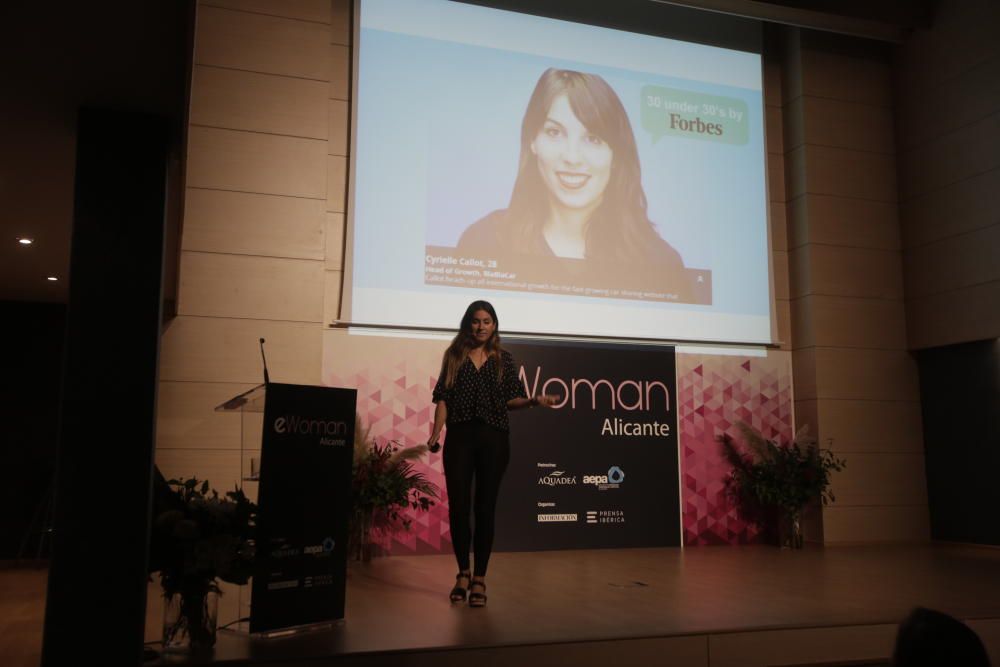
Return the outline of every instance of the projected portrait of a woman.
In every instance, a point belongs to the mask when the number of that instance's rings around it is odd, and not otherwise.
[[[585,274],[588,283],[676,294],[677,301],[689,301],[692,288],[680,254],[658,234],[648,215],[638,153],[631,124],[619,97],[602,77],[578,71],[549,68],[541,75],[530,98],[521,126],[519,169],[508,208],[492,212],[464,230],[457,247],[465,252],[537,256],[538,267],[549,263],[555,271]],[[579,260],[585,262],[546,262],[545,258]]]

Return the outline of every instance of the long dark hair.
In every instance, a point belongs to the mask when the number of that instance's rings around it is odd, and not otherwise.
[[[501,349],[499,331],[499,324],[495,309],[488,301],[478,300],[471,303],[467,308],[461,320],[458,332],[445,352],[442,360],[441,377],[445,377],[445,387],[453,386],[458,370],[471,350],[477,345],[472,330],[472,319],[477,311],[485,311],[489,314],[495,325],[493,335],[484,345],[487,355],[495,358],[498,371],[498,382],[502,377],[502,365],[500,361]]]
[[[506,232],[513,247],[523,247],[539,237],[548,212],[548,193],[539,173],[531,146],[544,124],[554,99],[565,94],[573,112],[583,125],[606,142],[613,152],[611,173],[602,201],[587,223],[585,234],[585,256],[633,262],[647,256],[648,249],[660,239],[647,214],[647,202],[641,183],[641,168],[632,127],[621,101],[607,82],[600,76],[577,71],[549,68],[541,76],[528,103],[522,123],[519,169],[508,209]]]

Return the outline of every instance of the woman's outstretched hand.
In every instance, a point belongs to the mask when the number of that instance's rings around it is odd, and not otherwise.
[[[553,407],[558,400],[559,400],[559,396],[551,395],[544,394],[542,395],[537,395],[533,398],[535,405],[548,408]]]

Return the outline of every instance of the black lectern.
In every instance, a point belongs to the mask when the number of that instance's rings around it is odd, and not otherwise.
[[[246,425],[243,429],[241,463],[243,482],[258,482],[257,498],[258,510],[254,575],[251,586],[249,626],[250,634],[282,634],[344,618],[348,525],[351,497],[351,475],[357,393],[352,389],[271,383],[258,386],[223,403],[215,410],[262,414],[259,457],[247,456]]]

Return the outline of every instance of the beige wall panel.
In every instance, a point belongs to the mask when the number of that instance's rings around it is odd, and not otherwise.
[[[167,479],[195,477],[201,481],[208,480],[211,488],[219,491],[220,495],[234,488],[240,482],[240,450],[200,449],[158,449],[155,454],[156,464]]]
[[[900,193],[903,198],[915,196],[956,183],[1000,167],[1000,110],[989,117],[936,139],[899,155],[900,173]]]
[[[910,299],[936,293],[951,291],[983,283],[1000,280],[1000,222],[989,227],[909,249],[904,252],[906,294]]]
[[[818,402],[815,398],[805,400],[795,400],[794,405],[795,414],[794,427],[797,434],[802,428],[808,428],[804,437],[815,439],[820,442],[824,447],[827,446],[826,437],[821,431],[820,419],[818,409]]]
[[[764,101],[765,105],[777,106],[781,107],[784,103],[783,97],[782,68],[781,56],[776,55],[773,57],[769,55],[765,55],[763,62],[763,83]]]
[[[323,280],[323,261],[291,259],[183,251],[181,258],[181,265],[178,310],[179,314],[212,317],[225,317],[306,322],[320,322],[322,317]]]
[[[344,250],[345,216],[343,213],[326,213],[326,238],[325,261],[325,270],[341,271],[343,267]]]
[[[898,250],[901,245],[897,207],[895,203],[826,195],[808,194],[790,201],[788,205],[789,225],[789,246],[793,248],[809,243],[893,250]]]
[[[958,129],[981,120],[1000,109],[1000,54],[961,72],[954,78],[939,82],[928,82],[921,78],[911,79],[899,87],[899,97],[896,107],[896,118],[900,148],[911,148]],[[941,105],[927,102],[934,99],[947,101],[947,112],[943,112]],[[899,69],[904,72],[912,71],[907,61],[901,61]]]
[[[189,127],[187,183],[188,187],[196,187],[322,199],[326,198],[326,141],[199,127]]]
[[[887,108],[892,106],[891,69],[888,62],[881,62],[871,58],[850,56],[834,53],[829,53],[803,46],[801,53],[802,73],[802,95],[813,96],[867,104]]]
[[[757,632],[714,634],[709,637],[709,654],[711,658],[711,667],[766,667],[778,665],[834,664],[843,662],[873,659],[886,659],[891,655],[896,632],[896,625],[873,625],[779,630]]]
[[[789,264],[789,295],[793,301],[812,293],[811,259],[810,254],[812,246],[808,245],[803,245],[788,252]]]
[[[889,108],[803,95],[804,129],[804,143],[837,147],[846,149],[891,154],[895,151],[892,113]]]
[[[791,323],[791,308],[790,301],[786,299],[776,299],[775,304],[776,310],[777,340],[781,345],[782,350],[792,351],[793,346],[793,341]]]
[[[995,338],[1000,336],[1000,280],[950,292],[946,292],[907,301],[907,329],[910,347],[916,349]]]
[[[320,139],[327,139],[328,126],[327,111],[328,84],[325,82],[203,66],[194,66],[190,111],[191,124]]]
[[[807,144],[805,154],[805,188],[809,193],[868,199],[885,202],[897,202],[897,191],[896,162],[894,156]]]
[[[328,142],[328,154],[346,156],[349,152],[349,125],[348,118],[349,114],[348,103],[343,100],[325,100],[326,91],[324,88],[324,100],[327,104]]]
[[[802,332],[801,345],[809,344],[826,347],[849,347],[858,348],[901,349],[906,347],[905,309],[902,300],[871,299],[817,295],[796,300],[802,302],[796,310],[795,331]]]
[[[803,296],[790,300],[791,326],[796,349],[816,346],[816,333],[814,325],[813,303],[817,296]]]
[[[353,27],[351,21],[351,17],[353,0],[332,0],[331,5],[331,42],[335,44],[345,45],[349,45],[352,40]]]
[[[832,348],[816,347],[815,352],[816,376],[816,398],[825,399],[905,400],[919,401],[919,389],[916,363],[908,352],[901,350],[873,350],[846,348]]]
[[[258,339],[262,337],[266,338],[267,356],[272,379],[277,382],[311,384],[320,384],[322,356],[321,351],[322,327],[312,323],[183,316],[177,316],[167,325],[161,346],[160,380],[244,383],[260,383],[262,372]]]
[[[784,154],[784,149],[782,118],[782,108],[779,106],[765,106],[765,117],[766,147],[768,153],[775,153]]]
[[[342,280],[343,276],[341,271],[327,270],[325,274],[324,307],[324,324],[327,325],[339,319],[340,298],[342,287]]]
[[[893,452],[837,452],[846,462],[845,470],[833,474],[831,488],[836,500],[835,506],[921,505],[927,503],[927,491],[925,473],[925,462],[923,453]]]
[[[786,152],[785,159],[786,166],[785,171],[786,201],[790,201],[803,196],[806,192],[806,153],[804,145]]]
[[[790,101],[784,106],[782,115],[783,125],[783,143],[786,152],[799,147],[805,143],[805,127],[806,119],[803,112],[804,106],[804,99],[800,96]]]
[[[185,212],[182,246],[184,250],[322,260],[325,255],[324,244],[325,200],[189,188],[186,193]]]
[[[330,80],[329,41],[329,26],[324,24],[230,10],[202,5],[198,11],[194,64],[211,65],[256,72],[275,74],[325,81]]]
[[[803,400],[817,399],[817,383],[816,348],[810,348],[794,349],[792,355],[793,382],[796,402]]]
[[[848,507],[835,504],[825,507],[823,514],[825,544],[847,543],[912,542],[927,542],[930,537],[929,518],[927,506],[923,504],[910,506],[862,506]]]
[[[1000,24],[1000,5],[988,0],[979,7],[968,9],[959,6],[965,3],[951,1],[939,3],[940,10],[935,12],[933,30],[915,30],[900,47],[898,61],[905,65],[898,68],[901,80],[906,84],[916,79],[922,79],[932,86],[955,78],[979,64],[997,56],[1000,52],[1000,43],[997,39],[996,27]]]
[[[788,241],[787,230],[788,232],[786,205],[782,202],[769,202],[769,209],[771,236],[771,247],[773,251],[788,251]]]
[[[240,449],[241,415],[236,412],[216,413],[213,408],[229,399],[252,388],[256,384],[183,382],[159,382],[156,444],[157,450],[182,448],[197,449]]]
[[[351,58],[350,47],[336,44],[328,47],[329,51],[330,69],[330,80],[329,97],[333,99],[350,100],[351,78]]]
[[[996,204],[996,193],[1000,191],[1000,167],[920,196],[903,200],[900,209],[903,242],[906,247],[915,246],[1000,223],[1000,208]]]
[[[330,24],[330,0],[282,0],[278,2],[271,0],[201,0],[201,6],[211,6],[227,8],[262,14]]]
[[[905,452],[915,456],[923,456],[923,437],[921,407],[918,401],[818,400],[816,408],[822,431],[823,444],[840,453],[857,452]],[[827,439],[832,439],[832,443],[827,443]]]
[[[773,251],[772,256],[775,299],[789,299],[789,260],[788,253],[783,251]]]
[[[766,156],[768,180],[769,201],[774,202],[785,202],[787,196],[785,182],[785,156],[778,154],[769,154]]]
[[[893,251],[812,244],[798,249],[790,254],[794,263],[800,251],[808,251],[809,288],[813,294],[893,299],[901,299],[903,294],[902,259],[900,253]],[[792,281],[792,298],[803,295],[795,291],[798,286]]]
[[[345,205],[347,184],[347,161],[345,157],[332,155],[327,157],[327,167],[326,171],[327,181],[327,210],[331,212],[339,212],[343,213],[346,209]]]

